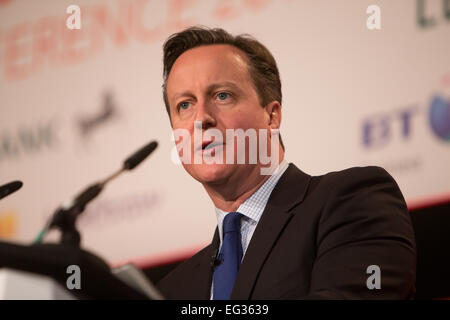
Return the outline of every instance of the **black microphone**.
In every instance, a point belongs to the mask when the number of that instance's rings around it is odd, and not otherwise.
[[[149,155],[155,150],[158,145],[157,141],[152,141],[140,149],[124,161],[123,165],[123,169],[127,170],[131,170],[133,169],[139,164]]]
[[[212,262],[212,266],[214,270],[217,266],[218,266],[223,263],[223,259],[215,258],[214,258]]]
[[[1,199],[20,189],[23,185],[24,184],[20,181],[14,181],[1,186],[0,187],[0,199]]]
[[[218,249],[217,247],[214,251],[212,256],[211,257],[211,263],[210,261],[211,268],[214,270],[218,266],[223,263],[223,259],[219,258],[218,253]]]

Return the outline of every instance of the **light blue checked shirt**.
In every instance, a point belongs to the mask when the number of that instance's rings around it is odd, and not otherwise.
[[[241,237],[243,252],[243,257],[244,257],[250,241],[267,203],[271,193],[275,187],[278,181],[288,167],[288,162],[284,159],[273,173],[259,189],[240,205],[236,212],[243,214],[241,221]],[[220,240],[220,249],[223,239],[223,232],[222,228],[224,217],[228,212],[215,208],[217,218],[217,222]],[[213,286],[211,286],[211,300],[213,297]]]

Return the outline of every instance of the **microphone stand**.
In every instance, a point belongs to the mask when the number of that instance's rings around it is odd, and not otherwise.
[[[78,215],[84,211],[84,208],[76,207],[71,210],[67,211],[63,209],[60,209],[55,212],[53,216],[53,222],[49,228],[58,228],[61,232],[61,244],[68,245],[76,247],[80,247],[81,237],[80,233],[76,227],[76,222]]]
[[[86,205],[100,194],[105,185],[125,171],[134,169],[139,164],[151,153],[157,148],[157,141],[153,141],[140,149],[124,161],[122,168],[102,181],[90,186],[82,192],[72,201],[56,210],[49,220],[49,221],[36,238],[35,243],[38,243],[42,242],[44,235],[51,229],[56,228],[61,231],[61,243],[70,246],[79,247],[81,239],[80,233],[76,227],[76,221],[78,217],[85,209]]]
[[[91,186],[86,189],[76,197],[73,204],[69,204],[69,206],[64,206],[60,208],[54,213],[53,218],[48,228],[57,228],[62,232],[61,239],[61,243],[73,246],[79,247],[81,239],[79,231],[76,228],[76,221],[78,217],[85,209],[86,205],[100,194],[106,184],[118,176],[127,169],[125,166],[101,182]]]

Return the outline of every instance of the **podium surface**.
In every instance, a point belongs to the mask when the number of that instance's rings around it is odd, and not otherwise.
[[[138,288],[134,288],[121,280],[112,273],[108,264],[102,259],[94,254],[80,248],[66,245],[54,244],[34,244],[29,246],[10,243],[0,241],[0,271],[10,270],[19,271],[21,276],[6,271],[3,275],[3,281],[8,289],[10,285],[7,280],[22,283],[25,278],[25,272],[36,276],[30,279],[33,287],[35,288],[44,281],[42,277],[47,277],[46,280],[50,279],[61,288],[78,299],[129,299],[146,300],[150,298]],[[72,266],[76,266],[80,271],[80,288],[69,288],[67,284],[68,279],[71,275],[67,269]],[[50,293],[42,294],[46,297],[56,297]],[[46,281],[44,287],[50,285]]]
[[[0,300],[72,300],[76,299],[71,293],[50,277],[37,275],[32,273],[20,271],[5,268],[0,270]]]

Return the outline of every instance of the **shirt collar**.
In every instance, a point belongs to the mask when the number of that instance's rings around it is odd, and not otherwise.
[[[262,186],[258,189],[248,198],[242,203],[236,211],[244,215],[244,219],[249,220],[256,224],[258,223],[267,203],[271,193],[276,185],[278,181],[288,167],[288,162],[284,159],[279,165],[272,175],[266,180]],[[218,229],[221,243],[223,238],[222,233],[222,228],[223,220],[225,216],[228,212],[222,210],[216,207],[215,209],[216,213]]]

